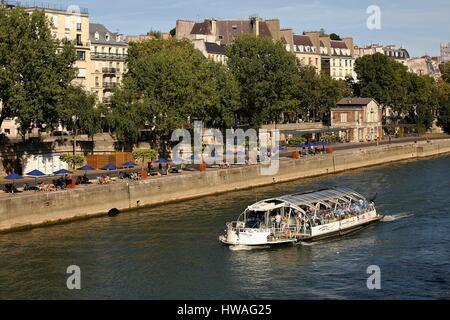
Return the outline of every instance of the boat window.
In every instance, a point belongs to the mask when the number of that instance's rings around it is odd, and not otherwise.
[[[246,214],[245,228],[259,228],[263,225],[265,224],[265,218],[266,212],[260,211],[248,211]]]

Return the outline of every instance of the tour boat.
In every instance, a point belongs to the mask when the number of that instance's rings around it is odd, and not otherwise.
[[[228,245],[237,245],[250,246],[269,245],[315,241],[337,236],[342,236],[361,229],[384,218],[377,213],[373,199],[369,201],[362,195],[348,188],[340,187],[339,188],[325,189],[312,192],[288,195],[260,201],[248,207],[240,216],[237,221],[227,223],[225,233],[218,238],[221,242]]]

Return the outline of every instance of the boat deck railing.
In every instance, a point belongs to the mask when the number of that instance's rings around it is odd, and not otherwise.
[[[255,232],[253,233],[262,232],[269,232],[271,235],[280,236],[286,235],[288,237],[294,237],[301,234],[305,236],[305,233],[302,233],[300,228],[295,225],[283,227],[282,228],[270,227],[250,228],[242,226],[243,227],[236,227],[239,222],[233,221],[235,222],[231,222],[227,225],[229,229],[230,229],[235,232]]]

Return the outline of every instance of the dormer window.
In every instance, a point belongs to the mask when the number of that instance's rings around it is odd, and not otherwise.
[[[119,42],[121,41],[121,36],[119,35],[116,36],[116,41]]]
[[[99,33],[97,32],[95,32],[95,40],[99,40]]]
[[[108,41],[110,41],[110,36],[108,32],[105,36],[105,40]]]

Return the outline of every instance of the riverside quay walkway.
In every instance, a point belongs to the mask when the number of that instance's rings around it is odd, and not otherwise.
[[[53,192],[36,192],[32,191],[15,194],[0,193],[0,231],[3,232],[72,220],[104,215],[113,209],[121,211],[132,210],[141,207],[194,198],[208,195],[295,180],[301,178],[335,173],[358,168],[383,164],[396,161],[418,159],[450,152],[450,139],[438,139],[440,140],[396,143],[387,145],[371,146],[338,150],[331,154],[312,155],[296,159],[285,157],[280,158],[279,169],[274,175],[261,175],[261,165],[237,165],[227,169],[210,168],[205,172],[189,171],[137,181],[116,179],[110,183],[85,185],[70,189]]]

